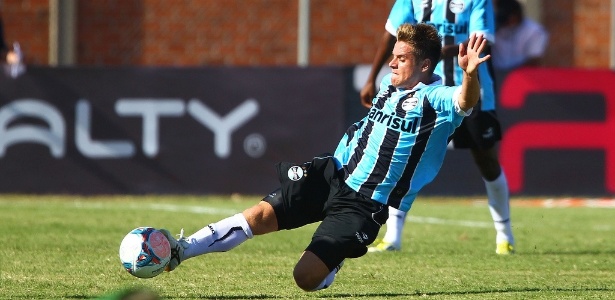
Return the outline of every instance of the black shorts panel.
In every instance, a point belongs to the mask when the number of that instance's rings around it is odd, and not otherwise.
[[[324,155],[315,158],[312,161],[300,164],[281,162],[276,165],[281,188],[263,199],[272,205],[276,214],[279,230],[285,230],[292,229],[323,220],[325,216],[324,208],[330,193],[330,183],[333,177],[337,176],[334,162],[331,156]]]
[[[488,149],[493,147],[502,137],[500,124],[497,118],[496,112],[492,110],[488,111],[483,111],[479,109],[475,109],[470,116],[464,118],[460,126],[455,131],[452,137],[453,145],[455,149]]]
[[[367,251],[367,246],[374,242],[381,227],[386,221],[388,217],[388,207],[365,197],[352,190],[347,185],[342,184],[332,198],[327,204],[327,215],[315,232],[311,243],[306,250],[313,252],[332,270],[345,258],[356,258],[364,255]]]
[[[334,160],[331,156],[322,155],[309,162],[298,164],[283,162],[277,165],[281,188],[262,199],[272,205],[276,214],[279,230],[287,230],[322,221],[315,232],[306,250],[315,253],[332,271],[344,258],[353,258],[363,256],[367,251],[367,246],[375,240],[381,227],[388,217],[388,207],[370,199],[354,191],[344,183],[344,176],[337,171]]]

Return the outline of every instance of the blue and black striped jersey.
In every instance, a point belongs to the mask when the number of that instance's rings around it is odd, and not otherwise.
[[[440,76],[434,75],[432,84],[426,85],[421,83],[411,90],[397,89],[391,85],[391,73],[382,80],[378,95],[374,98],[372,107],[367,116],[349,128],[338,145],[334,155],[339,169],[344,168],[345,181],[351,188],[369,198],[401,210],[408,211],[418,192],[422,187],[433,180],[441,167],[445,154],[449,137],[460,124],[466,113],[458,109],[456,98],[461,87],[442,86]]]
[[[455,45],[466,41],[472,33],[481,34],[491,43],[495,43],[495,26],[493,5],[490,0],[397,0],[392,8],[385,27],[388,32],[395,36],[397,29],[401,24],[408,23],[414,24],[419,23],[425,23],[430,24],[437,28],[443,39],[443,45]],[[481,86],[481,110],[495,110],[495,95],[493,73],[490,60],[479,66],[479,79]],[[435,72],[443,78],[443,84],[448,86],[461,85],[462,71],[457,64],[457,57],[445,58],[438,63]],[[483,55],[490,53],[486,51]]]

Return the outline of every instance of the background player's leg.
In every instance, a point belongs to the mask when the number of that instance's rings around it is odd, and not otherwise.
[[[497,243],[496,253],[501,254],[509,254],[513,253],[514,238],[512,232],[510,214],[509,193],[508,186],[505,174],[500,166],[495,147],[485,150],[475,149],[471,149],[472,154],[485,183],[490,211],[496,231],[496,245]]]
[[[401,245],[402,235],[405,224],[407,213],[397,209],[389,207],[389,217],[386,222],[386,231],[382,241],[373,246],[369,247],[367,251],[371,252],[396,251],[401,250]]]

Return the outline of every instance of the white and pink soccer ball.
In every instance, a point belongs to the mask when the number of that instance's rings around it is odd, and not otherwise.
[[[119,252],[119,256],[124,268],[132,275],[139,278],[151,278],[156,276],[163,272],[170,260],[171,254],[170,245],[166,237],[158,230],[152,227],[138,227],[127,234],[123,239],[120,245]]]

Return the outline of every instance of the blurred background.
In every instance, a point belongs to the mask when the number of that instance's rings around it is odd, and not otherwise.
[[[394,0],[1,0],[0,9],[8,50],[19,48],[22,67],[18,73],[4,72],[0,80],[0,193],[145,194],[149,193],[200,194],[248,193],[265,194],[277,185],[274,163],[281,160],[303,162],[320,153],[331,152],[347,126],[366,114],[357,96],[372,61]],[[519,196],[580,196],[603,197],[615,194],[615,0],[524,0],[525,14],[549,31],[549,42],[541,65],[502,75],[497,89],[508,91],[500,96],[497,110],[505,130],[500,155],[509,179],[511,194]],[[449,151],[441,174],[423,192],[429,195],[481,195],[485,189],[467,151]]]
[[[370,64],[374,56],[376,44],[382,33],[386,19],[394,1],[390,0],[198,0],[91,0],[2,0],[0,4],[7,42],[18,41],[26,51],[27,62],[34,65],[87,66],[277,66],[309,65],[314,66]],[[615,67],[612,14],[614,10],[612,0],[522,0],[528,16],[544,25],[551,34],[548,51],[543,65],[550,67],[610,68]],[[307,41],[301,41],[302,31],[307,31]]]

